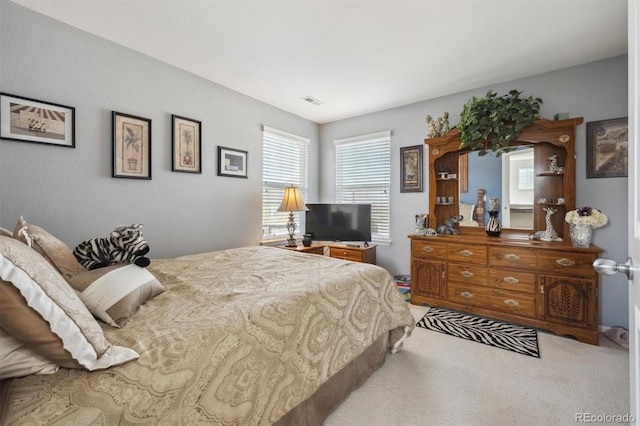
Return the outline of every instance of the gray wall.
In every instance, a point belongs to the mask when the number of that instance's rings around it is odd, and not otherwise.
[[[378,263],[393,273],[409,273],[409,239],[415,213],[427,211],[427,193],[399,193],[399,147],[422,144],[427,132],[425,115],[439,116],[447,110],[454,126],[463,104],[473,95],[482,96],[491,88],[501,94],[513,88],[543,99],[542,115],[549,118],[559,112],[569,112],[572,117],[584,116],[585,122],[627,116],[626,56],[466,92],[320,126],[107,41],[48,18],[10,2],[0,1],[0,91],[76,107],[76,149],[0,140],[0,226],[12,229],[19,215],[49,230],[72,247],[83,239],[107,233],[119,224],[142,222],[155,258],[258,243],[261,237],[261,128],[263,124],[311,138],[309,202],[333,202],[334,180],[334,139],[392,129],[391,246],[378,246]],[[627,178],[585,179],[585,145],[586,123],[578,128],[577,204],[603,208],[611,224],[595,231],[595,243],[605,250],[604,255],[619,260],[627,258]],[[111,178],[111,110],[152,118],[152,181]],[[171,113],[203,121],[203,175],[171,172]],[[601,279],[601,323],[627,326],[627,283],[620,274]],[[216,176],[217,145],[249,150],[249,180]]]
[[[478,89],[327,124],[321,127],[321,165],[323,172],[320,178],[320,202],[330,202],[334,195],[334,155],[333,140],[346,137],[386,130],[392,130],[391,245],[377,247],[378,264],[395,273],[410,273],[409,240],[406,236],[413,231],[414,214],[428,212],[428,181],[424,183],[425,191],[421,193],[400,193],[399,170],[400,164],[399,147],[423,144],[427,133],[426,116],[440,117],[444,111],[449,111],[451,124],[456,125],[463,105],[473,96],[483,97],[490,88],[502,95],[513,88],[543,100],[541,115],[552,120],[554,114],[568,112],[571,117],[584,117],[584,123],[577,128],[577,205],[599,208],[609,217],[609,224],[594,231],[594,243],[604,250],[603,255],[621,261],[627,258],[627,178],[586,179],[586,122],[627,116],[627,56],[622,56],[606,60]],[[628,327],[627,280],[620,274],[602,277],[600,291],[600,323],[607,326],[621,325]],[[428,174],[425,154],[425,176]]]
[[[0,226],[12,229],[20,214],[32,223],[40,225],[72,247],[86,238],[105,235],[118,225],[143,222],[152,257],[166,257],[215,249],[260,243],[261,236],[262,124],[310,138],[310,186],[312,196],[316,196],[318,184],[318,125],[120,46],[43,16],[10,2],[0,1],[0,92],[76,107],[76,149],[55,146],[0,140]],[[112,163],[111,110],[152,119],[152,180],[111,178]],[[171,172],[171,113],[202,121],[202,175]],[[248,179],[217,177],[217,145],[248,151]]]

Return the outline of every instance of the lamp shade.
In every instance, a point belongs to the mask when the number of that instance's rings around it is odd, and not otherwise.
[[[281,204],[277,210],[283,212],[308,211],[308,209],[303,201],[300,193],[299,188],[292,186],[285,188],[283,198]]]

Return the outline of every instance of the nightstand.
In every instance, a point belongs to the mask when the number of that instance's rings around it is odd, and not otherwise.
[[[295,247],[287,247],[283,245],[279,246],[277,246],[278,248],[292,250],[290,251],[294,251],[312,254],[323,255],[324,253],[324,245],[312,245],[308,247],[302,246],[304,245],[299,245]]]

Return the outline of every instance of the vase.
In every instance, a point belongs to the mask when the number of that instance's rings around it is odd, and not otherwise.
[[[499,236],[501,232],[501,224],[498,217],[499,211],[489,211],[489,216],[490,216],[485,228],[487,235],[492,236]]]
[[[574,247],[589,247],[591,243],[592,235],[592,227],[587,224],[578,224],[570,223],[569,229],[571,242]]]
[[[312,238],[311,234],[304,234],[302,242],[304,247],[310,247],[312,243]]]

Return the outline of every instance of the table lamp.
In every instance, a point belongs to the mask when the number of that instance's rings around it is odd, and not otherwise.
[[[293,212],[308,211],[308,209],[303,201],[298,188],[293,186],[285,187],[283,198],[281,204],[277,210],[283,212],[289,212],[289,216],[287,224],[287,228],[289,235],[289,237],[285,245],[287,247],[297,247],[296,241],[294,238],[294,234],[296,229],[296,225],[294,219]]]

